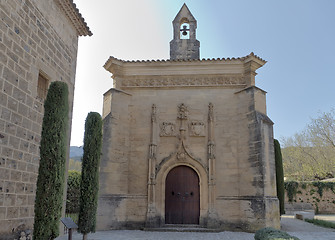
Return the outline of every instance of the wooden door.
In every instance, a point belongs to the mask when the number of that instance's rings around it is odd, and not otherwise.
[[[165,196],[165,224],[199,224],[200,206],[200,202],[199,179],[197,173],[189,167],[185,166],[179,166],[172,169],[168,174],[166,179]]]

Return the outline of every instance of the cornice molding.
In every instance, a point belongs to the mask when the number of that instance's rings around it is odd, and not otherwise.
[[[78,36],[91,36],[93,35],[84,19],[77,8],[75,3],[73,3],[73,0],[56,0],[56,2],[60,7],[62,11],[63,11],[75,28],[78,34]]]

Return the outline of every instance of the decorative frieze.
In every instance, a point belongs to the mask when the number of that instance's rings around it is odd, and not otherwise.
[[[121,80],[121,86],[124,87],[179,87],[188,86],[186,87],[193,86],[245,86],[246,82],[243,74],[231,74],[233,75],[217,76],[202,76],[192,77],[170,76],[162,76],[158,77],[152,76],[146,76],[145,79],[141,77],[135,76],[127,76]]]

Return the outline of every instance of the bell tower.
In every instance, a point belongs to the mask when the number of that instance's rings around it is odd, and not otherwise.
[[[187,59],[199,59],[199,54],[200,42],[196,38],[196,34],[197,22],[190,11],[185,3],[184,3],[182,7],[176,16],[172,23],[174,32],[173,40],[170,41],[170,60]]]

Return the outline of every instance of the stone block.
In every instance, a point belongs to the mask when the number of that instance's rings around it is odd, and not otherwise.
[[[5,181],[4,180],[0,180],[0,193],[3,193],[4,191],[4,185]],[[2,205],[0,202],[0,207]]]
[[[20,77],[25,78],[26,72],[20,65],[16,64],[15,63],[15,68],[14,68],[16,73],[20,76]]]
[[[4,187],[3,189],[5,193],[15,193],[16,183],[14,182],[5,181],[4,183]]]
[[[11,120],[11,122],[15,124],[16,125],[21,125],[22,123],[22,116],[16,113],[12,113]]]
[[[19,161],[17,162],[18,164],[18,168],[17,169],[21,171],[25,171],[26,171],[27,167],[27,163],[23,161]],[[23,174],[24,172],[21,173]]]
[[[30,211],[29,207],[20,207],[19,210],[19,217],[23,218],[31,216],[30,215],[29,211]]]
[[[6,212],[7,208],[5,207],[0,206],[0,220],[5,219],[6,215]],[[3,194],[0,194],[0,203],[2,198],[3,199]],[[3,200],[1,201],[3,202]]]
[[[0,179],[2,179],[6,180],[10,179],[10,170],[2,167],[0,167]],[[1,159],[3,159],[2,157]]]
[[[9,178],[13,181],[21,181],[22,173],[21,171],[11,170],[11,178]]]
[[[27,183],[26,186],[26,192],[27,194],[31,194],[35,193],[36,185],[31,183]]]
[[[22,172],[22,182],[27,183],[25,182],[29,182],[30,176],[31,175],[27,172]]]
[[[7,54],[10,59],[16,63],[18,63],[19,59],[19,56],[14,53],[14,52],[7,48],[6,54]]]
[[[2,109],[1,118],[7,121],[8,123],[10,120],[12,111],[4,107],[2,107]],[[15,132],[13,134],[13,131],[10,132],[6,130],[7,133],[11,133],[11,134],[15,135]],[[6,125],[10,126],[8,125],[13,125],[9,123]],[[10,129],[12,130],[14,129]],[[15,131],[15,128],[14,130]]]
[[[16,99],[21,102],[25,103],[26,99],[26,93],[25,93],[21,90],[15,87],[14,86],[13,93],[12,97]]]
[[[23,58],[23,55],[24,51],[21,46],[14,42],[13,45],[13,50],[16,56],[17,55],[19,57]],[[19,28],[16,27],[15,30],[19,32],[20,32]]]
[[[28,152],[29,150],[29,142],[21,139],[20,144],[20,145],[19,149],[23,151]]]
[[[4,197],[4,206],[15,206],[16,200],[16,195],[14,194],[5,194]]]
[[[22,182],[16,182],[16,191],[14,191],[18,194],[22,194],[25,193],[26,189],[26,184]]]
[[[13,159],[22,160],[23,160],[23,154],[24,156],[23,152],[16,150],[14,150],[13,155]]]
[[[10,136],[9,145],[9,146],[14,148],[17,149],[18,149],[20,143],[20,139],[16,137],[12,136]]]
[[[5,145],[3,146],[8,145],[9,139],[8,135],[4,133],[0,133],[0,144]]]
[[[28,204],[26,204],[31,206],[34,205],[35,201],[35,195],[30,195],[32,194],[28,195]]]
[[[6,64],[7,66],[7,56],[3,53],[5,52],[0,52],[0,63],[5,66]]]
[[[19,214],[19,208],[17,207],[8,207],[7,209],[6,218],[9,219],[18,218]]]
[[[5,81],[4,83],[3,92],[7,95],[6,97],[6,103],[7,101],[7,96],[12,96],[13,92],[13,85],[9,82]],[[1,102],[4,103],[5,103],[5,102]]]
[[[11,97],[8,97],[7,101],[9,102],[7,104],[9,109],[13,111],[17,112],[18,108],[18,100],[15,99]]]
[[[2,147],[2,155],[3,157],[12,158],[13,154],[13,150],[10,148],[6,147]]]

